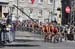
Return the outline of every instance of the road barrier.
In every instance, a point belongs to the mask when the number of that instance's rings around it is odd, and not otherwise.
[[[42,36],[43,38],[45,34],[45,32],[44,34],[41,28],[42,27],[34,27],[33,29],[32,23],[27,22],[25,21],[26,22],[21,22],[21,24],[17,27],[17,31],[24,31],[33,32],[34,34],[38,34]],[[68,40],[68,39],[70,36],[68,36],[68,28],[65,27],[64,29],[64,27],[60,28],[60,26],[57,26],[59,30],[59,32],[62,36],[61,39],[62,37],[65,41]],[[74,35],[75,33],[74,29],[75,31],[74,27],[72,30],[70,27],[70,32],[72,32],[71,35],[72,36],[72,34],[74,37],[74,40],[75,40],[75,35]],[[73,38],[73,37],[72,37],[70,38]],[[70,35],[70,34],[69,33],[69,35]]]

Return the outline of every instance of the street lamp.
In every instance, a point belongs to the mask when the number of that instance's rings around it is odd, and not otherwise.
[[[18,8],[17,10],[17,21],[18,19]],[[19,3],[18,0],[17,1],[17,8]]]

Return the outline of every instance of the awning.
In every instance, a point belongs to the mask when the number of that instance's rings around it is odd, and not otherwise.
[[[8,5],[8,2],[0,2],[0,6],[4,5]]]

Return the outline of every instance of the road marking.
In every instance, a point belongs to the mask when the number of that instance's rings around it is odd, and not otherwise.
[[[41,38],[29,37],[16,37],[16,39],[23,39],[34,40],[45,40]]]
[[[75,41],[66,41],[69,42],[75,42]]]
[[[51,48],[75,48],[75,47],[48,47]]]

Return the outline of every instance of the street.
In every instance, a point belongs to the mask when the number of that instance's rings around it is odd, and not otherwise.
[[[75,49],[75,0],[0,0],[0,49]]]
[[[5,47],[0,48],[1,49],[75,49],[75,41],[64,41],[59,43],[55,43],[45,42],[43,41],[42,37],[38,37],[38,35],[35,36],[35,34],[29,33],[30,32],[16,32],[16,40],[14,42],[6,44]],[[24,33],[26,33],[25,34],[24,36]],[[22,34],[22,33],[23,33],[23,34]],[[34,36],[33,36],[33,35],[34,35]]]

